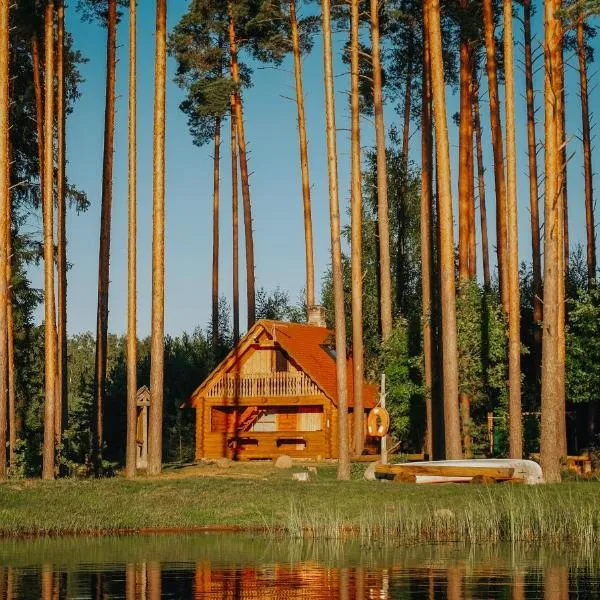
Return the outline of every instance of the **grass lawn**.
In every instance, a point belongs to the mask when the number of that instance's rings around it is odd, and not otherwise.
[[[293,481],[291,472],[304,469],[297,465],[291,470],[277,470],[270,464],[239,463],[227,468],[201,464],[183,468],[169,468],[158,478],[82,480],[60,480],[45,483],[39,480],[14,480],[0,484],[0,536],[6,536],[131,531],[154,529],[193,529],[207,527],[263,528],[272,535],[311,536],[333,538],[349,534],[370,538],[381,536],[401,538],[406,541],[482,541],[515,540],[574,541],[593,544],[600,541],[600,485],[599,481],[571,482],[551,486],[495,485],[447,485],[427,486],[363,481],[364,465],[354,465],[352,482],[335,481],[335,464],[317,464],[317,475],[308,483]]]

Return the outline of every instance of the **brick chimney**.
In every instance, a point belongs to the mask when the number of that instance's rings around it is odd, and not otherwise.
[[[314,305],[308,308],[308,324],[313,326],[326,328],[325,307],[320,305]]]

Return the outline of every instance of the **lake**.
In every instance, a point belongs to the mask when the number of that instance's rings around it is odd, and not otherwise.
[[[245,598],[284,599],[340,598],[405,599],[556,599],[577,598],[581,600],[600,598],[600,551],[596,548],[554,548],[516,545],[494,545],[483,547],[446,544],[401,547],[396,544],[362,544],[357,541],[324,541],[268,539],[260,536],[196,534],[192,535],[151,535],[120,537],[93,537],[17,540],[0,540],[0,600],[124,599],[128,600]]]

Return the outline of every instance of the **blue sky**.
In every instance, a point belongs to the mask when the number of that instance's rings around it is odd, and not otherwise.
[[[251,178],[257,287],[264,286],[268,291],[280,285],[295,300],[304,286],[304,247],[302,205],[295,104],[285,98],[294,96],[292,64],[289,59],[278,69],[255,67],[254,86],[246,92],[244,109]],[[167,100],[166,257],[165,324],[167,333],[176,334],[206,325],[210,317],[212,241],[212,147],[196,148],[191,141],[185,118],[178,107],[184,95],[172,82],[176,64],[169,58]],[[68,259],[70,263],[68,297],[68,328],[70,334],[95,330],[102,158],[106,31],[94,24],[82,23],[73,8],[67,8],[67,25],[88,63],[83,66],[82,96],[67,124],[68,176],[73,183],[87,192],[91,205],[86,214],[68,216]],[[140,2],[138,21],[138,331],[143,337],[150,329],[154,16],[153,1]],[[126,330],[127,283],[127,96],[128,19],[125,15],[118,32],[118,62],[109,330],[121,334]],[[313,53],[304,60],[304,71],[315,246],[315,264],[318,288],[329,261],[329,224],[321,40],[318,36]],[[585,240],[582,167],[579,136],[580,119],[576,60],[571,59],[566,78],[569,154],[575,153],[569,165],[569,208],[572,246]],[[335,69],[341,211],[345,217],[349,199],[349,113],[346,93],[349,85],[348,71],[339,58],[344,34],[337,34]],[[530,260],[530,243],[525,107],[522,72],[517,70],[517,128],[519,191],[520,260]],[[220,293],[231,299],[231,195],[228,133],[222,146]],[[487,196],[490,244],[495,244],[495,229],[488,114],[484,103],[482,116],[487,174]],[[169,0],[169,30],[186,10],[186,0]],[[457,127],[450,121],[453,187],[457,184]],[[374,136],[372,122],[362,119],[362,146],[372,146]],[[413,122],[411,158],[419,162],[419,134]],[[448,116],[458,109],[457,95],[448,89]],[[399,125],[401,119],[391,108],[386,111],[386,126]],[[43,287],[42,271],[33,267],[30,274],[34,285]],[[592,84],[591,108],[598,105],[600,90]],[[537,106],[541,106],[541,71],[536,76]],[[245,323],[245,293],[242,287],[241,325]],[[240,283],[245,282],[242,238]],[[516,43],[522,36],[519,23],[515,21]],[[538,36],[541,30],[541,12],[535,17]],[[543,135],[543,123],[538,123],[538,139]],[[516,46],[516,61],[521,59],[521,47]],[[39,219],[31,225],[42,227]]]

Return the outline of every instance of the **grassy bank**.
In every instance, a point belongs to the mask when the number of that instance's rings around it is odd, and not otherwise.
[[[470,485],[423,486],[362,481],[358,469],[352,482],[337,482],[334,478],[335,469],[331,466],[319,466],[317,476],[308,483],[292,482],[290,471],[277,471],[270,466],[237,465],[231,469],[201,468],[183,473],[172,471],[159,478],[128,481],[118,478],[101,480],[17,481],[0,484],[0,536],[43,535],[164,529],[193,529],[205,527],[234,527],[264,529],[268,534],[328,538],[355,535],[366,541],[383,536],[408,542],[427,541],[519,541],[572,542],[595,545],[600,539],[600,482],[569,482],[554,486]]]

